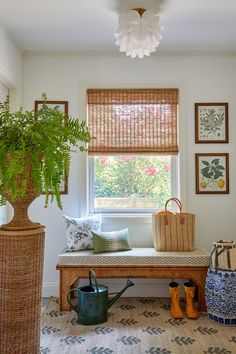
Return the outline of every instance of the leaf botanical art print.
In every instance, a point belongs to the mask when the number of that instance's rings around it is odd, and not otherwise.
[[[200,117],[200,128],[204,135],[204,133],[208,136],[211,134],[218,136],[220,136],[220,132],[223,128],[223,124],[225,117],[225,112],[218,112],[213,108],[208,108],[210,109],[206,109],[205,115],[203,111]]]
[[[228,154],[196,154],[196,189],[197,193],[229,193],[228,158]]]
[[[196,136],[196,143],[209,143],[213,142],[224,143],[228,142],[228,103],[211,103],[207,104],[197,103],[195,106],[195,114]]]

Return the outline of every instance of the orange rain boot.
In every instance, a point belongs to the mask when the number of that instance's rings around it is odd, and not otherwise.
[[[183,318],[183,313],[181,307],[180,309],[179,300],[179,296],[180,288],[177,282],[172,282],[170,283],[169,284],[169,291],[171,295],[171,302],[170,313],[172,317],[176,319],[180,319]]]
[[[197,319],[198,317],[198,313],[195,309],[193,305],[193,300],[194,296],[195,288],[194,284],[190,282],[186,282],[185,284],[184,282],[184,288],[186,299],[186,314],[188,318],[193,319]]]

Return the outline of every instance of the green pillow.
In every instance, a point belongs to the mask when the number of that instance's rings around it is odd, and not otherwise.
[[[130,250],[132,249],[129,243],[128,234],[128,229],[122,229],[124,230],[114,231],[109,232],[95,231],[91,230],[93,237],[93,241],[94,253],[109,252],[125,250]]]

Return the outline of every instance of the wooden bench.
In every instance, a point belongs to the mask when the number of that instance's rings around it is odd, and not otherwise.
[[[67,294],[69,290],[79,278],[87,278],[89,270],[92,268],[96,273],[97,278],[159,278],[182,279],[190,279],[195,284],[197,288],[198,306],[200,311],[206,311],[205,300],[205,281],[207,272],[209,265],[209,253],[202,249],[198,248],[191,252],[159,252],[152,248],[133,248],[132,250],[119,252],[110,252],[94,254],[92,250],[88,250],[75,252],[64,252],[59,255],[59,260],[57,265],[57,269],[60,273],[60,293],[59,298],[61,311],[66,311],[71,309],[67,301]]]

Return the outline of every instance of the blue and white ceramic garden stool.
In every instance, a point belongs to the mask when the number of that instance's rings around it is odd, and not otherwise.
[[[209,319],[225,325],[232,325],[236,326],[236,271],[224,270],[209,268],[206,279],[206,303]]]

